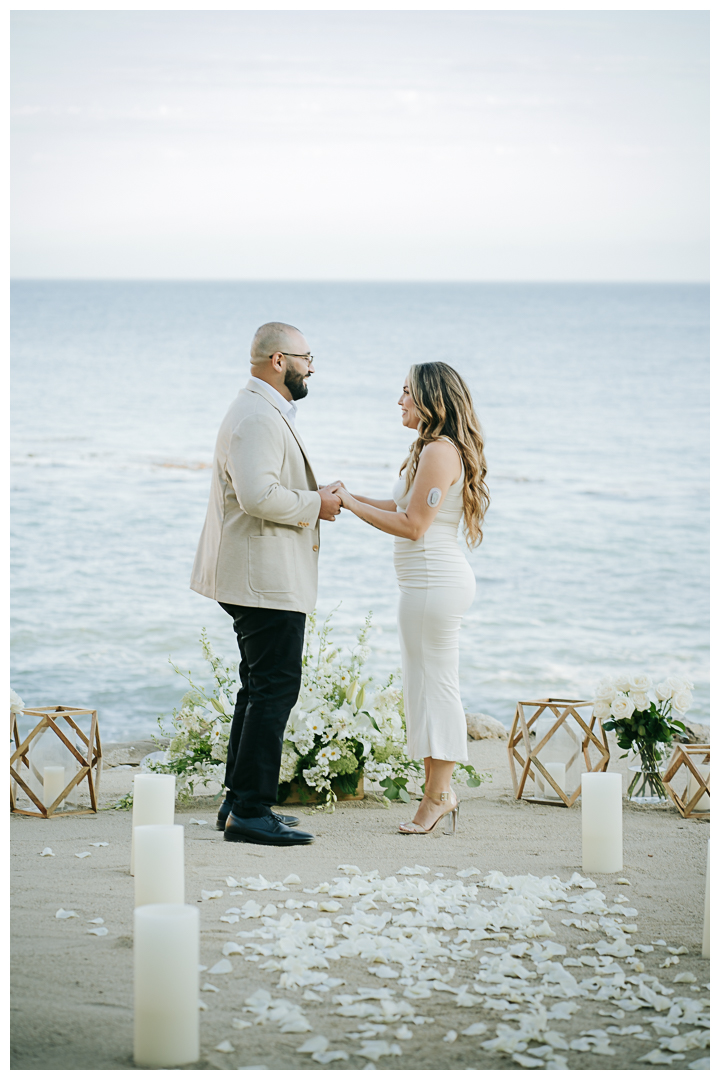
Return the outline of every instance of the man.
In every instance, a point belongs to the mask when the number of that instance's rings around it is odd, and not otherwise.
[[[307,382],[314,369],[308,343],[296,327],[274,321],[258,328],[251,346],[251,378],[235,399],[221,424],[215,450],[209,505],[192,572],[191,589],[216,600],[233,619],[239,647],[241,688],[237,697],[229,742],[225,783],[227,791],[216,822],[225,840],[280,845],[311,843],[315,837],[294,828],[299,819],[274,813],[285,726],[300,691],[305,620],[316,604],[320,519],[334,521],[341,506],[332,484],[318,489],[303,443],[295,428],[296,402],[308,394]]]

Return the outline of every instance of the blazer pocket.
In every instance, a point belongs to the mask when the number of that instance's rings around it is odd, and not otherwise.
[[[284,594],[292,592],[296,584],[295,546],[291,538],[274,535],[249,537],[249,584],[252,591],[262,594]]]

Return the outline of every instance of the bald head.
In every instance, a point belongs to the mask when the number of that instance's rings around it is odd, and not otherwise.
[[[252,366],[260,366],[276,353],[287,353],[301,355],[309,351],[307,343],[299,330],[294,326],[280,322],[269,322],[259,327],[254,336],[250,349]]]

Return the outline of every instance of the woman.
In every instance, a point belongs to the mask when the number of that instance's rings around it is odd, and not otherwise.
[[[482,541],[482,521],[489,502],[482,433],[467,386],[455,370],[442,361],[412,365],[399,400],[403,425],[417,431],[417,438],[401,468],[391,500],[376,500],[349,494],[343,487],[338,490],[343,505],[364,521],[395,537],[394,561],[400,588],[398,623],[402,660],[405,710],[409,756],[425,760],[425,793],[413,821],[399,826],[402,833],[427,834],[441,818],[451,813],[454,832],[458,815],[458,802],[450,783],[456,761],[467,761],[467,731],[458,682],[460,620],[473,601],[477,583],[457,539],[458,526],[462,518],[470,547]]]

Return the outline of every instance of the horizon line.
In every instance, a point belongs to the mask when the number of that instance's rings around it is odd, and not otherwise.
[[[52,276],[9,276],[10,284],[21,283],[131,283],[156,284],[315,284],[330,285],[334,284],[437,285],[604,285],[701,285],[710,286],[710,279],[622,279],[618,278],[548,279],[516,278],[460,278],[454,279],[404,278],[296,278],[232,277],[158,277]]]

